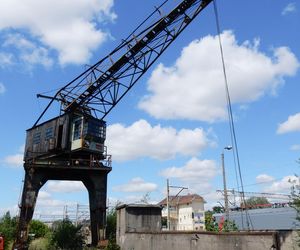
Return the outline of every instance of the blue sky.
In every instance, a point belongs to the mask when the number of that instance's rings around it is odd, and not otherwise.
[[[167,177],[173,185],[188,187],[188,192],[203,195],[209,207],[223,200],[215,191],[222,188],[221,164],[220,157],[224,147],[231,144],[221,63],[213,8],[212,4],[199,15],[106,118],[108,126],[106,145],[113,156],[113,169],[108,178],[108,196],[111,204],[117,201],[136,202],[149,193],[151,202],[159,201],[164,198]],[[61,87],[81,73],[87,65],[93,64],[106,55],[142,21],[162,1],[78,0],[51,1],[17,0],[3,0],[0,4],[0,111],[1,118],[0,167],[0,214],[8,210],[15,211],[19,200],[24,174],[22,163],[26,129],[32,126],[47,103],[36,98],[36,93],[44,93]],[[299,82],[300,78],[300,49],[299,45],[300,3],[286,0],[280,1],[237,1],[218,1],[218,6],[223,47],[243,178],[246,191],[289,193],[290,187],[289,179],[299,172],[300,136]],[[41,189],[35,213],[61,213],[63,205],[88,204],[87,194],[81,183],[50,181]],[[229,188],[237,188],[232,152],[225,151],[225,162]],[[53,111],[49,116],[56,116],[58,111]],[[174,5],[179,1],[171,1]]]

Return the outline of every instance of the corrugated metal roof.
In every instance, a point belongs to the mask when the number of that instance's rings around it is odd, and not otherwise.
[[[257,230],[279,230],[296,229],[300,229],[300,221],[296,220],[297,213],[295,209],[290,207],[283,207],[279,208],[269,208],[248,210],[250,226],[250,229]],[[229,218],[232,222],[233,220],[240,230],[246,230],[249,228],[247,227],[246,212],[244,211],[230,211]],[[214,214],[217,222],[219,221],[224,214]]]

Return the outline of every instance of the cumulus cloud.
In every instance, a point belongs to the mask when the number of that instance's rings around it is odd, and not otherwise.
[[[23,165],[24,150],[25,146],[23,145],[21,146],[20,146],[17,153],[16,154],[8,155],[3,159],[0,161],[4,166],[15,167],[22,167]],[[0,88],[1,90],[1,86],[0,84]]]
[[[199,40],[195,40],[182,50],[180,57],[176,60],[175,64],[169,67],[160,64],[154,69],[148,82],[148,90],[150,94],[143,97],[139,104],[139,107],[155,117],[163,119],[181,119],[200,120],[211,122],[222,120],[226,117],[226,105],[224,81],[219,51],[218,38],[210,35]],[[299,62],[293,53],[286,47],[281,47],[273,49],[273,56],[268,56],[259,50],[259,40],[249,41],[239,44],[232,31],[224,31],[221,35],[225,56],[225,60],[232,104],[243,104],[252,102],[269,93],[275,93],[279,85],[284,83],[284,77],[289,76],[293,76],[297,71],[299,67]]]
[[[43,191],[39,191],[38,195],[38,199],[42,199],[43,200],[48,199],[52,196],[51,195],[49,192]]]
[[[91,52],[107,39],[107,34],[103,30],[99,29],[99,22],[111,21],[116,18],[116,14],[111,10],[113,5],[113,0],[106,0],[102,1],[94,0],[78,0],[74,1],[70,0],[49,0],[45,1],[23,0],[4,0],[0,2],[0,31],[9,29],[26,31],[30,35],[32,40],[37,40],[49,48],[56,50],[59,55],[59,61],[61,64],[74,63],[82,63],[87,62],[91,55]],[[39,51],[39,53],[45,53],[45,51]],[[30,60],[36,60],[31,58]]]
[[[271,182],[275,180],[274,177],[270,176],[266,174],[261,174],[257,176],[256,179],[256,183],[262,183]]]
[[[79,181],[48,181],[46,185],[46,188],[48,192],[53,192],[68,193],[75,192],[86,191],[86,189],[83,183]]]
[[[4,158],[3,162],[4,164],[9,166],[12,167],[22,167],[23,165],[23,154],[18,154],[20,153],[13,155],[9,155]]]
[[[266,193],[267,192],[282,193],[290,193],[291,191],[291,187],[294,185],[298,185],[300,184],[299,179],[298,177],[292,175],[290,176],[286,176],[282,178],[282,179],[278,181],[274,181],[270,186],[265,188]]]
[[[283,9],[281,13],[282,15],[286,15],[290,13],[296,12],[297,11],[296,7],[296,3],[290,3],[286,5],[284,9]]]
[[[201,160],[197,158],[193,158],[187,162],[184,166],[180,167],[171,167],[166,169],[161,172],[161,175],[168,178],[175,178],[180,179],[184,181],[205,180],[211,179],[217,175],[218,174],[218,170],[216,166],[216,163],[212,160]]]
[[[160,172],[160,175],[170,179],[176,179],[182,183],[186,187],[188,187],[190,192],[194,193],[198,193],[200,194],[206,192],[211,193],[212,189],[212,181],[220,172],[216,165],[215,161],[211,160],[201,160],[194,157],[188,161],[184,166],[178,167],[174,166],[165,169]]]
[[[289,116],[287,121],[284,122],[280,124],[279,125],[277,129],[277,133],[280,134],[282,134],[292,132],[300,131],[300,113],[296,113],[296,114]]]
[[[18,56],[18,60],[19,60],[27,65],[27,67],[40,64],[47,68],[48,68],[53,65],[53,61],[50,57],[49,54],[48,49],[42,46],[38,46],[38,45],[30,41],[20,34],[11,34],[7,35],[2,47],[7,48],[13,47],[15,48],[19,51]]]
[[[155,191],[157,188],[157,184],[149,182],[147,182],[143,179],[139,177],[136,177],[131,180],[126,184],[114,187],[113,188],[114,191],[127,192],[141,192],[145,193]]]
[[[152,126],[146,120],[140,120],[127,127],[121,124],[115,124],[107,127],[107,145],[115,160],[119,161],[126,160],[130,160],[142,157],[150,157],[156,159],[168,159],[174,157],[178,154],[192,156],[194,156],[198,154],[200,150],[210,145],[210,142],[204,130],[200,128],[197,128],[193,130],[185,129],[177,130],[171,127],[161,127],[160,125]]]
[[[6,90],[6,89],[3,83],[0,82],[0,94],[3,94]]]

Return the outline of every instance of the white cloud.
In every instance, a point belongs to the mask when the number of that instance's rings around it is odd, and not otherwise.
[[[184,166],[178,167],[174,166],[165,169],[160,172],[160,175],[166,178],[171,179],[176,179],[180,182],[182,186],[187,187],[189,192],[201,194],[206,193],[208,194],[203,196],[206,199],[211,198],[209,194],[214,190],[212,185],[212,181],[220,172],[218,168],[216,167],[216,163],[212,160],[201,160],[197,158],[192,158]]]
[[[226,115],[226,105],[224,81],[219,51],[218,38],[213,36],[207,36],[199,40],[195,40],[182,50],[180,57],[176,60],[175,64],[169,67],[159,64],[153,72],[148,82],[148,89],[150,94],[144,97],[139,103],[139,107],[155,117],[165,119],[182,119],[201,120],[210,122],[225,119]],[[284,76],[293,76],[297,71],[300,65],[294,54],[286,47],[275,48],[271,58],[259,50],[259,42],[257,39],[253,42],[247,41],[241,44],[238,43],[232,31],[224,31],[221,35],[225,56],[225,60],[232,104],[238,103],[243,104],[253,102],[268,93],[275,93],[278,86],[284,83]]]
[[[14,155],[10,155],[6,156],[2,162],[6,165],[6,164],[12,167],[22,167],[23,165],[23,154],[18,154],[20,153]]]
[[[37,44],[30,41],[20,34],[9,34],[6,38],[3,44],[3,48],[15,47],[18,51],[17,55],[17,59],[24,63],[29,68],[33,66],[34,65],[38,65],[38,64],[42,65],[47,68],[51,67],[53,64],[53,60],[49,57],[49,52],[45,47],[39,46]]]
[[[287,121],[283,122],[284,123],[279,124],[277,131],[278,134],[282,134],[291,132],[300,131],[300,113],[297,113],[297,114],[289,116]]]
[[[300,151],[300,145],[298,144],[294,144],[296,145],[292,145],[290,148],[290,150],[295,151]]]
[[[47,184],[46,188],[48,192],[53,192],[68,193],[75,192],[86,191],[86,189],[83,183],[79,181],[48,181]]]
[[[116,14],[111,11],[113,4],[113,0],[105,0],[101,1],[95,0],[51,0],[46,1],[24,0],[2,0],[0,3],[0,30],[10,29],[26,31],[30,34],[32,40],[36,39],[41,43],[48,47],[56,50],[59,54],[59,61],[61,64],[72,63],[84,63],[88,61],[93,50],[106,40],[107,34],[103,31],[99,29],[99,22],[111,21],[116,18]]]
[[[193,158],[187,162],[184,166],[180,167],[171,167],[164,170],[159,173],[163,176],[167,178],[174,178],[179,179],[183,181],[195,181],[199,182],[202,181],[206,182],[210,180],[216,176],[219,172],[216,166],[216,163],[212,160],[200,160],[197,158]]]
[[[127,184],[126,184],[114,187],[113,188],[114,191],[127,192],[143,192],[145,193],[155,191],[157,188],[157,184],[149,182],[145,182],[142,178],[138,177],[131,179]]]
[[[268,187],[266,187],[264,191],[266,192],[283,193],[289,193],[291,192],[291,188],[295,183],[295,185],[299,185],[299,178],[291,175],[292,176],[287,176],[283,177],[280,181],[275,181]]]
[[[6,89],[3,83],[0,82],[0,94],[3,94],[6,90]]]
[[[290,3],[282,10],[281,14],[284,15],[286,15],[290,13],[296,12],[297,11],[296,7],[296,3]]]
[[[24,150],[25,146],[23,145],[19,147],[18,152],[18,153],[11,155],[7,155],[5,158],[0,161],[3,165],[7,165],[11,167],[22,167],[23,165]],[[1,85],[0,87],[1,89]]]
[[[275,180],[274,177],[270,176],[266,174],[261,174],[257,176],[256,179],[256,183],[260,183],[271,182]]]
[[[39,191],[38,195],[38,199],[46,200],[44,199],[48,200],[47,199],[51,198],[51,194],[45,191]]]
[[[182,129],[178,131],[171,127],[161,127],[160,125],[152,126],[145,120],[140,120],[127,127],[120,124],[116,124],[112,125],[107,128],[107,145],[111,154],[112,154],[114,160],[130,160],[142,157],[149,157],[157,159],[169,159],[179,154],[191,156],[198,155],[199,151],[208,146],[211,142],[208,140],[207,135],[203,129],[199,128],[193,129],[195,130]]]

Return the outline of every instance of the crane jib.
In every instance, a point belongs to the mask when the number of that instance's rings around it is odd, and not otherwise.
[[[152,52],[151,42],[154,40],[164,32],[169,36],[165,46],[167,47],[189,23],[197,15],[213,0],[200,1],[194,0],[184,0],[167,15],[161,18],[154,27],[153,27],[131,47],[125,53],[94,81],[80,94],[75,97],[65,108],[65,112],[71,112],[78,109],[83,106],[88,106],[89,102],[95,97],[95,93],[100,93],[102,89],[106,90],[111,87],[109,85],[116,81],[121,75],[124,75],[124,70],[121,69],[128,64],[131,65],[133,61],[138,69],[138,62],[141,62],[141,57],[144,55],[136,56],[142,52],[146,55],[149,51],[143,51],[145,48]],[[175,21],[180,18],[182,18],[182,22],[178,32],[168,30],[169,26],[173,25]],[[159,51],[158,55],[152,58],[153,61],[146,66],[142,67],[141,75],[146,71],[165,49]],[[105,116],[111,109],[124,95],[124,93],[118,99],[118,97],[111,101],[111,108],[103,112]],[[185,13],[196,4],[199,5],[193,13],[189,15]],[[128,88],[125,93],[130,89],[135,82],[129,84]],[[105,95],[102,95],[102,102],[105,102]],[[121,74],[118,74],[121,70]]]

